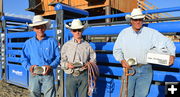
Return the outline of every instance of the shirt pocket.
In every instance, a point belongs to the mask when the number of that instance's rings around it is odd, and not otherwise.
[[[44,56],[47,60],[51,60],[54,54],[53,49],[50,47],[44,47],[43,50],[44,48],[43,52],[44,50]]]

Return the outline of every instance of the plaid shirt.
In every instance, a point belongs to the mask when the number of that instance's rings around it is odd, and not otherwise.
[[[72,40],[69,41],[64,44],[61,50],[61,68],[65,70],[64,71],[68,74],[72,73],[72,69],[68,69],[67,64],[68,63],[83,62],[83,64],[86,64],[88,62],[96,62],[96,54],[94,50],[92,48],[89,43],[83,40],[82,39],[81,43],[77,43],[75,39],[73,37]],[[78,70],[81,68],[76,68],[76,70]]]

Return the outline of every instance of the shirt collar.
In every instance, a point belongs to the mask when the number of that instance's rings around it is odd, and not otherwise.
[[[76,41],[73,37],[72,40],[74,43],[78,43],[77,40]],[[84,40],[82,38],[80,43],[84,42]]]
[[[45,33],[45,37],[41,40],[46,40],[48,37]],[[34,39],[39,41],[36,37],[36,36],[33,37]]]
[[[134,31],[132,27],[131,27],[133,31],[133,33],[140,34],[142,32],[143,26],[142,26],[140,30],[136,32],[137,31]]]

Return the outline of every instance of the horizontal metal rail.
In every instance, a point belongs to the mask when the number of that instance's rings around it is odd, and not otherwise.
[[[20,23],[24,22],[31,23],[33,22],[29,19],[23,18],[14,17],[8,16],[2,16],[1,19],[2,21],[6,20],[7,21],[11,21],[22,22]]]
[[[83,21],[94,20],[103,19],[112,18],[123,17],[128,14],[131,14],[129,13],[120,13],[120,14],[106,15],[93,17],[81,18],[79,19]],[[174,7],[170,8],[166,8],[151,10],[143,11],[143,14],[151,14],[158,13],[169,12],[180,11],[180,7]],[[63,22],[68,23],[66,22],[70,22],[74,19],[68,19],[70,20],[66,20]]]
[[[167,18],[162,18],[154,19],[144,20],[144,22],[155,22],[166,21],[179,20],[180,20],[180,17],[171,17]],[[104,25],[108,25],[121,24],[127,24],[131,22],[129,21],[118,21],[118,22],[104,23],[100,23],[88,24],[88,26],[95,26]]]

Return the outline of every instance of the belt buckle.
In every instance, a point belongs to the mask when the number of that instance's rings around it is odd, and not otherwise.
[[[33,73],[37,74],[38,75],[42,75],[43,74],[45,70],[44,67],[40,66],[35,66],[34,69]]]
[[[80,71],[74,70],[73,74],[71,75],[75,76],[79,76],[80,75]]]

